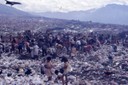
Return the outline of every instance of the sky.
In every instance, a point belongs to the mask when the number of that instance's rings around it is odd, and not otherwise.
[[[78,11],[84,11],[92,9],[96,9],[104,6],[108,4],[115,4],[113,3],[124,5],[128,5],[128,0],[8,0],[11,1],[17,1],[22,3],[22,5],[16,5],[12,7],[14,7],[21,10],[29,12],[34,12],[38,13],[43,12],[63,12]],[[5,0],[0,0],[1,5],[2,4],[5,4]]]

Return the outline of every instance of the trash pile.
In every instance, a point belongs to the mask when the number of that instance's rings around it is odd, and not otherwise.
[[[119,35],[119,34],[100,33],[94,32],[89,32],[85,34],[84,33],[60,32],[54,32],[50,30],[48,30],[45,32],[33,32],[30,30],[26,30],[25,32],[21,33],[20,32],[14,35],[13,34],[9,34],[1,35],[0,38],[0,85],[127,85],[128,83],[128,36],[127,32]]]
[[[73,58],[68,58],[70,64],[72,69],[68,74],[68,85],[117,85],[121,84],[123,85],[127,85],[128,81],[128,48],[124,48],[123,46],[118,46],[117,52],[112,51],[111,46],[109,45],[103,45],[100,49],[96,51],[92,51],[91,54],[86,55],[84,54],[80,54]],[[59,68],[61,68],[62,64],[61,60],[58,58],[52,60],[52,64],[53,64],[55,68],[52,69],[53,76],[51,81],[48,81],[48,79],[46,75],[42,73],[41,72],[41,67],[44,66],[44,58],[42,58],[38,60],[28,59],[30,60],[22,60],[18,59],[19,55],[13,54],[12,53],[9,57],[7,53],[3,53],[0,60],[0,85],[62,85],[62,83],[61,81],[57,82],[54,81],[56,77],[56,76],[54,73],[55,70]],[[25,74],[25,70],[22,69],[26,68],[26,67],[32,70],[28,73],[30,74]],[[69,57],[68,54],[67,57]]]
[[[0,24],[0,85],[127,85],[128,83],[128,30],[128,26],[120,25],[113,25],[96,23],[84,22],[75,21],[71,20],[72,21],[53,19],[44,18],[20,17],[21,18],[12,17],[7,20],[7,17],[1,17]]]

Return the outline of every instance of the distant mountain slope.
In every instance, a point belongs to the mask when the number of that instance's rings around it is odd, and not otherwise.
[[[124,5],[111,4],[109,5],[108,5],[104,7],[98,9],[86,11],[77,11],[65,13],[55,12],[51,12],[53,13],[48,12],[37,14],[38,15],[51,18],[67,19],[72,20],[72,19],[84,21],[90,21],[103,23],[118,24],[123,24],[128,25],[128,6]]]
[[[127,20],[128,16],[128,6],[122,5],[118,5],[110,4],[112,5],[107,5],[107,6],[96,10],[93,12],[89,14],[87,19],[89,20],[89,19],[96,22],[108,23],[119,24],[127,24],[128,26],[128,18]]]
[[[5,6],[7,5],[0,4],[0,15],[4,15],[13,16],[29,16],[30,14],[17,9],[10,6]]]

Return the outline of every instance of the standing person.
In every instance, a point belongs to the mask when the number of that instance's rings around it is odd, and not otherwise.
[[[45,74],[47,75],[48,79],[48,81],[52,80],[52,70],[53,66],[51,60],[52,58],[51,57],[47,57],[44,67],[45,67]]]
[[[38,57],[39,53],[39,48],[37,44],[36,43],[33,47],[33,51],[32,49],[33,53],[33,55],[34,59],[38,59],[39,55]]]
[[[62,62],[64,62],[63,68],[64,72],[64,77],[63,78],[65,77],[65,80],[63,79],[64,80],[65,84],[66,85],[68,85],[68,80],[67,76],[68,74],[71,70],[71,69],[68,59],[65,57],[63,57],[61,61]]]
[[[21,42],[19,43],[18,44],[18,48],[19,54],[21,54],[23,49],[23,43]]]
[[[14,37],[11,42],[11,53],[14,53],[16,50],[16,39]]]
[[[30,55],[31,51],[30,44],[27,40],[25,43],[25,47],[27,51],[27,53],[29,53]]]
[[[47,47],[44,43],[42,46],[42,56],[46,56],[47,54]]]
[[[0,56],[1,58],[1,54],[3,53],[3,46],[0,42]]]
[[[109,54],[108,57],[109,63],[112,67],[113,63],[113,56]]]
[[[77,40],[75,44],[76,44],[77,50],[79,50],[80,52],[81,48],[81,40]]]
[[[77,54],[78,53],[76,48],[74,47],[72,47],[71,52],[71,57],[74,58]]]

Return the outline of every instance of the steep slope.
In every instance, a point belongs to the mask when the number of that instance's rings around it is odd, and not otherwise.
[[[5,6],[7,5],[0,4],[0,15],[14,16],[29,16],[30,14],[17,9],[10,6]]]

